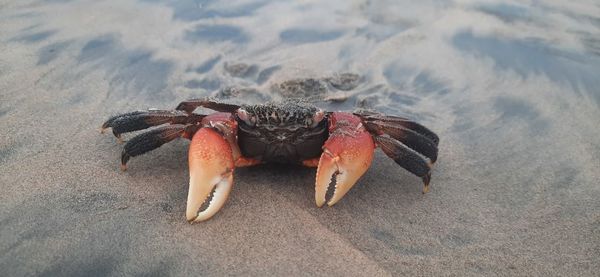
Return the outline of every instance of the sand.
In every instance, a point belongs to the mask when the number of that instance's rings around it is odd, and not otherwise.
[[[589,40],[599,34],[598,7],[587,3],[572,5],[547,1],[537,8],[517,4],[448,4],[400,2],[362,3],[295,3],[238,2],[197,4],[193,1],[118,1],[0,1],[0,268],[0,276],[242,275],[415,276],[594,276],[600,272],[600,145],[598,80],[592,75],[600,69],[597,41]],[[128,172],[119,171],[120,146],[111,135],[99,135],[100,124],[113,114],[152,107],[169,108],[190,97],[221,96],[236,102],[259,102],[280,97],[271,87],[294,78],[323,78],[349,71],[363,76],[359,84],[350,90],[308,91],[305,96],[334,96],[347,101],[320,104],[327,109],[367,108],[412,117],[436,131],[441,138],[439,158],[433,173],[431,192],[422,196],[420,181],[378,151],[370,169],[340,203],[330,208],[317,208],[314,203],[314,169],[281,165],[264,165],[235,171],[235,186],[225,207],[210,221],[192,225],[185,221],[187,186],[187,141],[179,140],[130,161]],[[221,91],[228,86],[253,89]]]

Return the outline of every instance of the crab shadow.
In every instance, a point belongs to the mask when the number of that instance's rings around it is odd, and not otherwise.
[[[385,223],[389,218],[409,213],[422,199],[420,179],[408,173],[379,151],[377,151],[370,168],[358,181],[342,200],[332,207],[316,208],[314,197],[316,169],[297,165],[277,164],[264,164],[250,167],[236,168],[234,176],[234,187],[226,204],[216,217],[232,212],[244,214],[245,213],[265,212],[275,206],[286,206],[290,205],[301,213],[308,213],[325,226],[335,226],[351,223],[360,224],[368,217],[374,226]],[[122,176],[134,190],[148,190],[157,193],[151,197],[158,201],[161,209],[173,221],[180,220],[185,208],[188,189],[188,174],[187,153],[189,141],[179,140],[130,161],[128,170]],[[256,210],[246,209],[249,204]]]
[[[385,219],[386,213],[410,210],[414,204],[421,196],[421,183],[420,179],[403,170],[391,160],[381,153],[377,153],[369,170],[363,175],[349,192],[345,195],[341,201],[331,207],[317,208],[314,202],[316,169],[296,165],[274,164],[267,164],[246,168],[236,169],[235,180],[236,186],[234,194],[240,197],[252,190],[259,190],[279,196],[299,209],[310,214],[324,225],[340,223],[351,221],[361,222],[363,217],[370,217],[375,215]]]

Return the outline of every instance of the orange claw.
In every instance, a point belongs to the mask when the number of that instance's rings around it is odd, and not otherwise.
[[[340,200],[353,186],[357,181],[366,171],[372,162],[375,145],[370,134],[364,127],[360,118],[348,113],[335,112],[330,115],[329,128],[330,135],[323,148],[323,152],[320,158],[317,171],[316,182],[316,190],[315,195],[316,205],[320,207],[325,204],[327,191],[331,182],[332,176],[336,176],[334,193],[330,200],[327,202],[328,206],[332,206]]]
[[[186,215],[187,220],[192,223],[206,220],[210,218],[220,210],[225,203],[232,188],[234,164],[233,155],[231,147],[227,140],[219,133],[213,129],[209,128],[203,128],[196,132],[192,139],[189,150],[189,163],[190,177],[189,190],[187,202]],[[207,205],[205,203],[212,194],[212,198]],[[201,211],[200,210],[203,206],[207,207]]]

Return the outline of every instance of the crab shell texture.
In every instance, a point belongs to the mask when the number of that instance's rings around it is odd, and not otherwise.
[[[315,188],[315,200],[318,207],[335,204],[349,191],[370,166],[375,148],[380,147],[384,153],[402,167],[422,179],[424,183],[423,193],[428,191],[432,166],[437,157],[439,139],[437,135],[422,125],[402,117],[390,116],[372,112],[326,112],[301,99],[294,99],[255,105],[233,105],[210,99],[195,99],[181,102],[175,110],[152,110],[131,112],[109,118],[102,126],[102,131],[111,128],[114,135],[121,141],[121,134],[157,126],[130,139],[124,146],[121,158],[121,166],[124,171],[130,158],[143,154],[179,137],[191,139],[188,156],[190,179],[186,211],[186,219],[191,222],[205,221],[215,215],[223,206],[233,186],[233,174],[236,167],[250,166],[262,163],[292,163],[317,168]],[[217,111],[207,115],[194,113],[199,106]]]

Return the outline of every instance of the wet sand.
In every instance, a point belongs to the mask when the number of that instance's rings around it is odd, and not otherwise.
[[[600,82],[596,75],[600,70],[600,8],[591,1],[574,4],[564,1],[543,1],[531,7],[519,2],[504,3],[470,1],[413,3],[400,1],[362,2],[303,2],[227,1],[228,5],[204,1],[0,1],[0,266],[1,276],[174,275],[343,275],[384,276],[388,275],[517,276],[592,276],[600,272],[600,128]],[[238,103],[256,103],[291,96],[280,84],[299,78],[318,80],[310,87],[292,90],[294,95],[323,99],[347,99],[343,101],[321,101],[319,105],[330,110],[370,109],[411,117],[436,131],[441,138],[439,158],[433,173],[431,193],[421,195],[421,182],[378,150],[370,170],[335,207],[318,209],[314,203],[314,169],[280,165],[265,165],[235,170],[235,186],[225,207],[212,220],[191,226],[184,220],[187,189],[187,141],[179,140],[130,161],[128,172],[118,170],[121,147],[111,135],[99,135],[99,127],[109,116],[132,110],[175,107],[179,101],[193,97],[216,96]],[[358,75],[357,81],[346,86],[332,84],[327,78],[347,71]]]

